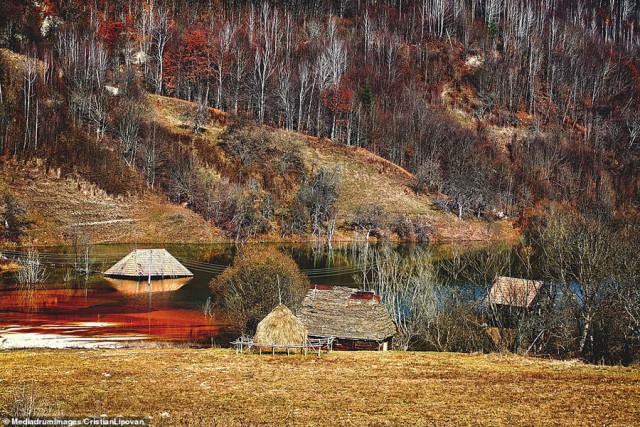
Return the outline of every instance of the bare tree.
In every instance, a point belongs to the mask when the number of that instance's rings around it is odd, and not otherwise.
[[[576,314],[576,321],[579,331],[577,350],[581,355],[586,355],[588,345],[593,339],[593,325],[597,315],[599,306],[615,281],[615,271],[618,255],[611,231],[601,220],[595,220],[556,211],[551,212],[544,229],[539,233],[540,245],[544,253],[544,264],[547,276],[562,285],[565,293],[573,301]]]
[[[365,233],[365,239],[368,240],[371,234],[371,233],[378,234],[386,217],[384,207],[378,204],[368,204],[359,207],[354,214],[353,225],[359,228]]]
[[[254,59],[254,75],[258,88],[258,122],[263,123],[265,118],[266,96],[267,86],[269,81],[277,69],[278,54],[277,50],[282,37],[279,18],[277,10],[272,10],[268,3],[264,2],[262,5],[261,16],[261,37],[260,44],[256,44]]]
[[[125,99],[120,100],[118,113],[115,125],[117,135],[120,142],[120,152],[129,165],[133,165],[135,161],[140,137],[140,131],[142,120],[142,114],[140,105],[135,100]]]
[[[335,226],[335,220],[337,209],[337,201],[340,182],[340,171],[336,167],[332,170],[321,168],[318,172],[304,180],[297,194],[297,199],[307,210],[312,223],[313,234],[319,240],[322,238],[323,232],[326,232],[328,241],[331,241],[332,232]]]
[[[29,247],[27,251],[18,261],[20,268],[16,274],[16,278],[22,289],[27,290],[34,290],[33,286],[45,282],[48,276],[46,269],[42,262],[39,254],[33,247]]]
[[[169,14],[168,10],[164,9],[156,9],[152,18],[153,28],[151,32],[152,43],[154,52],[153,56],[155,63],[155,76],[154,74],[155,90],[156,94],[162,94],[163,89],[164,69],[164,60],[165,48],[171,37]]]
[[[214,60],[217,80],[216,99],[215,107],[219,109],[223,108],[222,98],[223,80],[225,73],[225,67],[229,52],[231,48],[234,31],[229,21],[225,21],[213,39],[218,42],[215,43]]]

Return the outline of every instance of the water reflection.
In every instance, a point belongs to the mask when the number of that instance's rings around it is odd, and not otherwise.
[[[186,285],[192,278],[180,278],[156,280],[152,280],[148,283],[147,281],[140,281],[120,279],[105,277],[105,281],[116,290],[122,294],[133,295],[145,294],[143,295],[165,292],[171,292],[176,291]]]
[[[0,340],[10,334],[51,334],[71,337],[112,339],[118,337],[137,339],[190,341],[206,344],[213,338],[221,341],[220,334],[225,328],[222,313],[214,313],[211,318],[203,313],[203,307],[210,294],[208,287],[210,280],[231,264],[238,249],[235,245],[219,244],[215,245],[165,245],[166,249],[194,273],[194,278],[153,281],[150,288],[146,282],[129,281],[105,278],[100,274],[132,250],[156,247],[158,245],[93,245],[90,258],[92,274],[80,276],[73,273],[69,260],[74,256],[72,247],[41,248],[43,262],[47,265],[49,277],[46,283],[27,293],[19,289],[12,274],[0,275]],[[413,245],[395,245],[392,250],[406,258],[419,254],[429,257],[441,283],[448,286],[456,286],[465,298],[474,299],[481,298],[486,290],[486,282],[498,268],[506,275],[524,276],[534,261],[523,262],[516,249],[507,246],[471,247],[434,246],[418,251]],[[313,284],[321,284],[357,287],[366,286],[371,273],[370,254],[381,249],[371,245],[347,245],[335,246],[330,250],[302,244],[277,244],[279,249],[291,255]]]

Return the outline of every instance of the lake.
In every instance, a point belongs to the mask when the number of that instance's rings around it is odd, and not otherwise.
[[[232,337],[226,333],[224,314],[214,312],[212,316],[205,315],[203,309],[209,296],[208,282],[232,263],[237,247],[231,244],[211,245],[98,245],[91,247],[89,260],[93,274],[77,276],[73,268],[77,252],[72,246],[39,248],[41,260],[47,266],[47,281],[31,290],[21,290],[12,271],[0,274],[0,339],[2,348],[26,346],[66,347],[94,347],[123,345],[128,341],[177,342],[202,345],[225,345]],[[344,245],[331,249],[317,249],[310,245],[276,244],[279,249],[291,255],[313,284],[337,285],[355,287],[360,286],[358,276],[363,270],[362,246]],[[193,278],[180,281],[153,282],[154,292],[148,292],[147,284],[133,281],[114,281],[99,274],[110,267],[132,250],[163,246],[177,258],[194,274]],[[481,298],[486,287],[470,283],[469,275],[453,271],[454,261],[443,267],[451,257],[451,247],[432,247],[421,253],[430,256],[445,281],[469,289],[469,298]],[[483,262],[484,250],[468,247],[465,252],[475,264],[460,264],[461,269],[477,269]],[[508,260],[510,272],[521,273],[522,265],[518,258],[516,249],[507,247],[500,249]],[[409,245],[396,245],[392,250],[404,257],[415,249]],[[23,250],[18,249],[2,252],[9,258],[19,256]],[[367,250],[380,250],[375,246],[368,246]]]

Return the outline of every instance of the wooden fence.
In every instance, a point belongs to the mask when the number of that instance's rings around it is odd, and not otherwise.
[[[307,339],[306,343],[302,345],[284,345],[273,343],[269,344],[263,343],[258,343],[254,342],[253,338],[248,336],[242,336],[230,343],[236,348],[236,354],[252,352],[257,348],[260,355],[261,354],[263,348],[271,349],[271,353],[275,354],[276,350],[286,350],[288,355],[290,354],[291,350],[302,351],[305,356],[310,352],[320,355],[322,351],[328,352],[332,351],[333,344],[336,338],[332,337],[315,339]]]

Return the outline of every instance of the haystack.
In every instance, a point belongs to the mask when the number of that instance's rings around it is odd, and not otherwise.
[[[261,344],[271,346],[301,346],[305,345],[307,338],[307,330],[303,324],[291,311],[285,304],[280,304],[265,317],[257,326],[256,332],[254,336],[254,343],[258,346]]]
[[[139,280],[145,279],[151,277],[152,279],[173,278],[190,277],[194,275],[165,249],[140,249],[133,251],[104,273],[105,276],[122,279]]]

